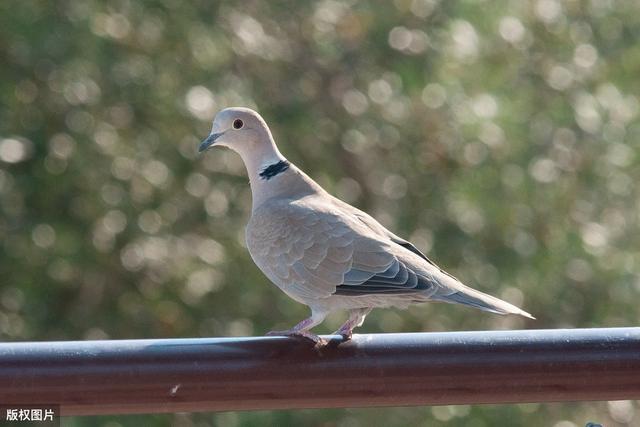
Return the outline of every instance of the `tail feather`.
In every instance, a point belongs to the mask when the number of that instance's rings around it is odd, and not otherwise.
[[[490,312],[503,315],[512,314],[518,315],[532,319],[536,319],[531,314],[507,302],[467,287],[450,294],[432,295],[430,299],[450,303],[455,303],[469,306]]]

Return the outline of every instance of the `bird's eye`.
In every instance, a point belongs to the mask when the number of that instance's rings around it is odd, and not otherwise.
[[[235,119],[233,123],[233,128],[236,129],[240,129],[242,128],[244,124],[242,120],[238,119]]]

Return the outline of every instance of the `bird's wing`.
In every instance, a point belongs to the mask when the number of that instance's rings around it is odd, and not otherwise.
[[[400,246],[418,256],[429,264],[416,269],[421,272],[425,269],[429,272],[428,277],[433,277],[431,282],[435,285],[432,292],[428,295],[430,299],[443,302],[460,304],[499,314],[515,314],[534,319],[532,315],[509,303],[469,287],[465,285],[452,275],[439,267],[423,253],[410,242],[399,237],[388,230],[372,217],[356,208],[341,201],[338,201],[342,207],[351,213],[370,228],[372,232],[387,238],[393,243]],[[406,254],[400,253],[400,260]]]
[[[459,282],[459,280],[452,275],[441,268],[433,261],[429,258],[412,243],[396,235],[382,225],[375,219],[366,213],[338,199],[334,199],[337,204],[343,209],[355,217],[367,226],[372,232],[381,237],[388,240],[392,243],[398,245],[420,257],[440,273],[447,276],[455,281]]]
[[[288,293],[304,298],[324,298],[334,295],[409,294],[422,293],[429,294],[438,284],[427,271],[417,271],[414,255],[374,232],[365,224],[350,213],[320,197],[313,196],[294,201],[284,200],[270,203],[258,209],[253,215],[248,228],[247,241],[251,254],[258,265],[271,279]]]

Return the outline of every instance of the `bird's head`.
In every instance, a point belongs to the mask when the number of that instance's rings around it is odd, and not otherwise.
[[[241,154],[255,150],[259,144],[267,143],[272,141],[272,136],[266,123],[258,113],[248,108],[236,107],[231,107],[221,111],[214,117],[211,133],[199,146],[199,152],[205,151],[213,146],[224,146],[232,149]]]

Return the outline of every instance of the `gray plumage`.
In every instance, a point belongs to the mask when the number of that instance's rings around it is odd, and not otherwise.
[[[211,135],[200,145],[200,152],[214,145],[227,146],[240,154],[249,174],[253,200],[252,214],[246,229],[247,246],[254,261],[269,279],[293,299],[311,307],[312,315],[291,329],[273,334],[299,335],[318,341],[318,337],[308,331],[333,311],[346,308],[352,312],[350,318],[337,332],[349,338],[354,327],[360,326],[368,312],[375,307],[393,307],[405,308],[410,304],[432,300],[465,305],[500,314],[515,314],[531,318],[530,314],[506,302],[468,287],[440,268],[409,242],[393,234],[369,215],[330,195],[308,176],[280,154],[265,122],[256,112],[243,108],[231,108],[221,111],[215,118]]]

